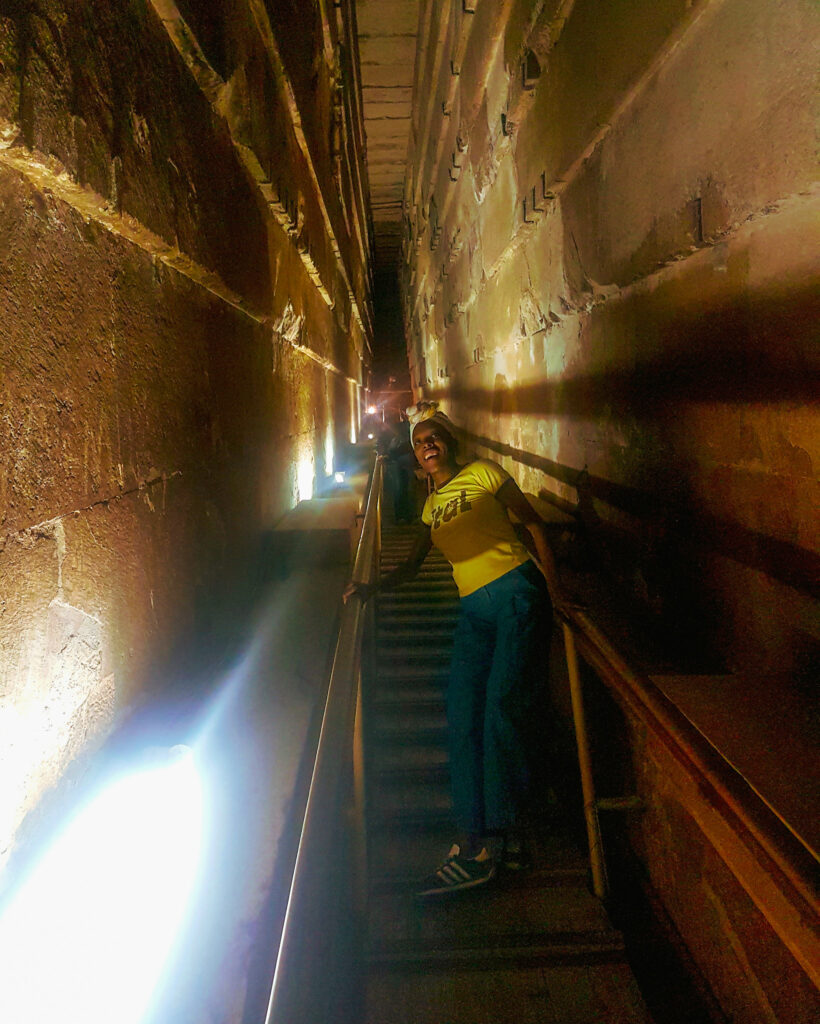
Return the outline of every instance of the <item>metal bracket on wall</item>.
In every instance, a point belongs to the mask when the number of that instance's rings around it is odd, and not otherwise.
[[[522,68],[522,87],[527,91],[534,89],[537,82],[541,75],[541,66],[535,54],[532,50],[527,50],[521,66]]]

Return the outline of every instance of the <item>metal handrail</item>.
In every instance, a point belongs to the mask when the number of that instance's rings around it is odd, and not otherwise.
[[[771,809],[757,795],[744,779],[651,680],[633,668],[583,609],[568,607],[560,615],[565,637],[570,675],[575,674],[580,701],[580,683],[573,662],[576,643],[587,662],[627,709],[650,728],[693,779],[707,807],[721,815],[741,840],[748,853],[743,869],[750,877],[738,879],[781,939],[816,984],[820,982],[820,932],[818,928],[817,860]],[[592,789],[583,791],[594,868],[593,844],[600,854],[600,833],[592,834],[597,827],[597,808]],[[753,875],[758,881],[764,875],[772,881],[764,890],[748,884]],[[754,862],[762,866],[762,872],[751,869]]]
[[[634,670],[583,609],[568,607],[559,613],[567,649],[573,699],[582,776],[588,775],[590,786],[583,791],[596,892],[604,896],[607,884],[588,751],[579,749],[586,744],[580,681],[575,655],[575,647],[625,706],[657,734],[695,781],[703,797],[738,832],[753,858],[766,867],[773,881],[769,892],[750,894],[776,932],[810,975],[816,979],[820,953],[820,940],[813,925],[816,920],[816,861],[765,805],[758,801],[746,782],[649,678]],[[367,609],[356,596],[344,605],[317,748],[280,941],[265,1024],[292,1024],[279,1004],[289,960],[293,916],[305,889],[308,863],[315,850],[315,839],[324,815],[338,813],[339,766],[350,756],[354,743],[354,722],[359,701],[361,647]],[[380,499],[385,461],[380,456],[374,465],[352,577],[355,582],[373,583],[377,575],[380,541]]]
[[[359,688],[361,652],[366,610],[361,599],[355,594],[342,608],[339,633],[328,684],[327,694],[279,944],[266,1017],[265,1024],[294,1024],[285,1017],[284,1000],[285,977],[292,957],[294,913],[307,890],[310,863],[313,858],[328,856],[318,840],[327,815],[339,813],[338,801],[341,766],[353,756],[355,710],[360,702]],[[352,578],[355,582],[372,583],[377,576],[380,545],[380,529],[383,458],[377,456],[371,477],[363,523],[356,554]]]

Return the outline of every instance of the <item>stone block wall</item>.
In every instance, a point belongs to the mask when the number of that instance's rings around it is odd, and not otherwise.
[[[240,584],[261,538],[290,507],[321,485],[355,432],[372,331],[360,110],[352,68],[357,54],[351,4],[285,4],[238,0],[205,5],[171,0],[25,4],[0,2],[0,774],[0,860],[7,856],[22,818],[74,758],[100,744],[122,713],[163,688],[156,667],[181,636],[198,626],[198,610],[214,594]]]
[[[595,543],[592,568],[677,645],[674,655],[743,674],[769,688],[813,688],[818,662],[818,351],[818,197],[813,151],[818,10],[805,0],[651,0],[604,4],[589,0],[507,0],[497,3],[433,4],[429,37],[421,42],[430,90],[417,101],[406,199],[402,278],[404,320],[413,385],[418,396],[439,399],[477,453],[503,463],[525,490],[583,518]],[[730,853],[705,842],[676,786],[661,785],[645,752],[650,741],[633,722],[633,737],[621,747],[656,815],[642,818],[630,836],[653,884],[661,889],[686,849],[702,850],[697,900],[672,898],[667,910],[727,1014],[738,1021],[799,1020],[813,1002],[811,983],[725,870]],[[771,965],[794,981],[794,1000],[778,1001]]]
[[[812,149],[816,13],[811,4],[707,0],[617,4],[524,1],[476,5],[475,14],[447,4],[432,31],[445,33],[431,99],[417,105],[406,211],[403,276],[404,314],[414,387],[428,397],[439,397],[483,453],[500,458],[527,490],[573,508],[581,469],[596,513],[624,543],[633,593],[668,616],[680,613],[680,594],[700,592],[700,637],[728,667],[798,678],[816,654],[817,520],[817,197]]]

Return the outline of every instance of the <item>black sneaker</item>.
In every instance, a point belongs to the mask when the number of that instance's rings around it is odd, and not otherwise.
[[[487,883],[494,877],[496,868],[495,862],[484,847],[474,859],[462,856],[458,845],[454,843],[447,858],[437,871],[423,880],[422,884],[416,895],[420,897],[434,896],[468,889]]]

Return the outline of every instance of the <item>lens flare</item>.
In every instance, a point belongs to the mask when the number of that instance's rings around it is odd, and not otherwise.
[[[6,905],[0,918],[0,1019],[5,1024],[112,1024],[136,1024],[143,1018],[183,920],[196,877],[202,842],[203,816],[201,784],[191,751],[176,747],[163,762],[118,779],[96,796],[69,824]]]

